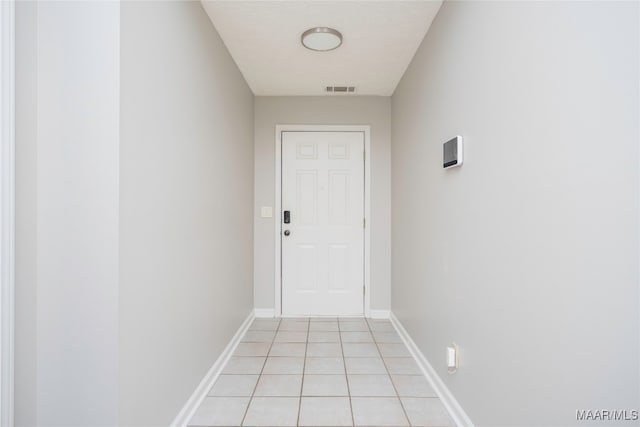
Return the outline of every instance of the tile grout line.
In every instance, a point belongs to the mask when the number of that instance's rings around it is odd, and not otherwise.
[[[352,398],[350,390],[349,379],[348,379],[344,349],[342,339],[342,332],[340,326],[340,321],[338,318],[338,333],[340,341],[344,371],[345,379],[347,385],[347,389],[350,409],[352,422],[352,426],[355,426],[355,417],[353,409]]]
[[[305,374],[308,345],[309,334],[311,321],[308,318],[307,331],[307,336],[305,344],[305,353],[303,359],[303,366],[301,383],[298,410],[297,418],[296,422],[296,426],[299,426],[300,421],[301,407],[301,403],[303,392]]]
[[[248,402],[247,407],[245,410],[244,414],[240,423],[240,426],[243,426],[255,393],[262,377],[269,355],[274,342],[275,342],[275,336],[280,327],[281,320],[278,321],[278,326],[274,334],[273,340],[272,340],[268,350],[267,355],[261,369],[257,380]]]
[[[397,398],[401,406],[404,415],[407,422],[407,425],[411,426],[412,425],[409,419],[407,412],[401,399],[395,384],[387,366],[385,359],[383,356],[377,341],[375,340],[375,336],[373,335],[373,331],[369,322],[367,320],[367,326],[370,332],[374,338],[374,343],[377,349],[386,371],[393,388],[396,394],[396,398]]]
[[[283,326],[281,320],[277,320],[276,329],[268,332],[273,332],[273,338],[269,345],[265,359],[258,375],[258,378],[252,392],[249,397],[240,425],[244,425],[249,409],[254,397],[261,380],[270,375],[265,373],[266,363],[270,357],[279,357],[270,355],[276,342],[276,337],[279,332],[292,332],[280,330]],[[378,342],[375,338],[372,322],[369,322],[366,318],[362,318],[366,324],[366,331],[360,332],[370,334],[372,338],[371,343],[375,344],[376,349],[385,369],[386,374],[391,381],[396,397],[400,403],[402,409],[406,420],[411,425],[408,414],[397,388],[394,382],[386,360],[382,355],[381,346],[385,342]],[[339,341],[335,342],[340,344],[344,372],[348,393],[349,402],[352,424],[350,425],[355,426],[355,415],[353,409],[352,399],[353,397],[350,390],[349,376],[347,375],[346,360],[344,346],[346,343],[353,344],[365,344],[366,341],[343,342],[343,333],[348,332],[355,332],[353,331],[343,331],[341,327],[346,327],[346,325],[342,325],[338,319],[337,325]],[[300,344],[305,344],[305,349],[303,359],[303,369],[301,377],[301,382],[296,426],[300,427],[301,407],[301,401],[303,396],[304,382],[306,374],[306,359],[309,354],[308,349],[311,330],[311,321],[308,320],[305,333],[306,339],[305,343],[299,342],[293,342]],[[411,398],[438,399],[438,397],[417,395],[415,396],[403,396]],[[337,396],[323,395],[320,397],[335,397],[337,398],[345,396]],[[331,344],[331,342],[320,342],[317,344]],[[373,375],[363,373],[354,375]],[[368,396],[371,397],[389,397],[387,396]],[[273,375],[282,375],[275,372]],[[239,375],[248,375],[246,374],[236,374]],[[279,356],[283,358],[288,356]],[[414,358],[409,356],[410,360]],[[325,376],[330,374],[321,374]],[[240,398],[245,396],[236,396]]]

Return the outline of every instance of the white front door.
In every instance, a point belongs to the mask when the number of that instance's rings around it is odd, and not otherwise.
[[[364,296],[364,132],[282,132],[282,234],[282,315],[362,315]]]

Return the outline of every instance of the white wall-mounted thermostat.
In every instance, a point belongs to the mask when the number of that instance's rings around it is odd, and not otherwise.
[[[463,162],[463,155],[462,136],[458,135],[453,138],[447,141],[443,145],[443,168],[447,169],[450,168],[461,166]]]

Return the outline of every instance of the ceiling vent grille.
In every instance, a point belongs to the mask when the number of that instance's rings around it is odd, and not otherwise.
[[[326,86],[327,87],[325,89],[326,93],[347,94],[351,94],[355,93],[355,86]]]

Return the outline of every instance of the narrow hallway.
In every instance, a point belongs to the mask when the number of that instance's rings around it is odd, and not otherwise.
[[[0,11],[2,168],[0,243],[0,425],[11,427],[407,426],[438,427],[628,427],[640,418],[640,1],[305,0],[0,1]]]
[[[325,318],[287,319],[256,319],[189,424],[193,426],[439,426],[452,426],[453,422],[389,320],[376,320],[360,318]]]

